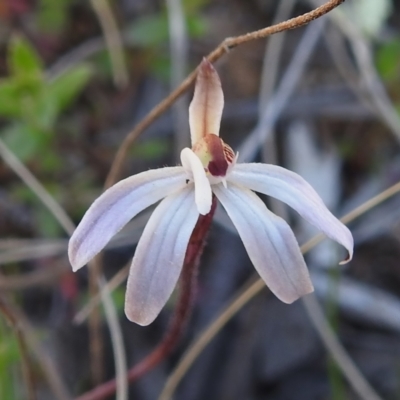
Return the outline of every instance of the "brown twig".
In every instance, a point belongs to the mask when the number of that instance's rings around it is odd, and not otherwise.
[[[128,379],[130,383],[134,382],[152,369],[168,356],[175,347],[182,335],[186,326],[192,307],[194,290],[197,280],[197,274],[200,257],[203,251],[205,245],[207,234],[209,230],[217,204],[214,196],[212,206],[210,213],[205,216],[200,215],[196,225],[191,236],[185,256],[180,284],[181,291],[170,327],[163,339],[155,349],[146,357],[140,362],[131,368],[128,373]],[[76,398],[76,400],[102,400],[115,393],[117,380],[113,379]]]
[[[324,15],[344,2],[344,0],[329,0],[327,3],[309,12],[302,15],[277,24],[263,29],[242,35],[226,39],[206,57],[210,62],[214,62],[220,58],[230,50],[239,45],[255,40],[265,38],[269,36],[283,31],[290,30],[303,26],[316,19]],[[181,84],[180,86],[151,110],[136,126],[126,137],[118,149],[109,173],[106,180],[105,187],[107,188],[114,184],[118,179],[130,147],[133,143],[147,127],[170,107],[183,93],[187,91],[196,78],[198,66]]]
[[[34,377],[32,369],[26,344],[25,338],[20,326],[18,319],[14,314],[12,310],[8,305],[6,300],[0,296],[0,312],[5,318],[12,328],[15,334],[17,341],[21,357],[22,372],[25,383],[27,394],[27,400],[37,400],[34,382]]]

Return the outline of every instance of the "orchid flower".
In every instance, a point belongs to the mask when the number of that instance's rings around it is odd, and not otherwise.
[[[90,207],[69,241],[69,258],[74,271],[82,267],[106,246],[110,239],[131,219],[144,209],[161,200],[150,218],[138,243],[128,277],[125,310],[128,319],[142,325],[148,325],[156,318],[173,291],[179,277],[190,238],[200,214],[205,216],[211,209],[213,192],[234,224],[254,266],[271,291],[283,302],[291,303],[300,297],[313,291],[313,286],[304,260],[293,232],[285,221],[271,212],[253,191],[274,197],[286,203],[326,235],[344,246],[350,254],[345,262],[352,258],[353,240],[350,230],[331,214],[313,188],[300,176],[279,166],[257,163],[238,163],[233,150],[218,136],[224,101],[219,75],[208,61],[204,60],[199,68],[194,94],[189,110],[189,119],[192,147],[183,149],[181,153],[181,166],[160,168],[143,172],[120,181],[102,194]]]

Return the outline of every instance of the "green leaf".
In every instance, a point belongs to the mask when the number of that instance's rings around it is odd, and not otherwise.
[[[32,129],[27,125],[23,123],[15,123],[2,131],[2,135],[3,139],[6,144],[15,155],[23,162],[28,161],[38,154],[42,148],[41,138],[36,131]]]
[[[186,15],[191,14],[198,13],[202,7],[203,7],[210,3],[210,0],[183,0],[182,3]]]
[[[8,79],[0,80],[0,115],[7,117],[20,117],[20,108],[19,89],[17,84],[12,80]]]
[[[17,76],[36,75],[42,75],[43,66],[41,61],[36,51],[30,43],[26,39],[19,35],[14,35],[10,42],[8,60],[10,69],[12,74]]]
[[[147,140],[146,142],[140,143],[133,147],[131,153],[132,156],[139,157],[145,159],[151,159],[165,155],[169,152],[169,148],[168,144],[165,140],[161,139],[155,139],[151,140]]]
[[[33,108],[33,115],[31,115],[30,121],[35,128],[44,133],[48,133],[53,129],[57,119],[59,112],[59,108],[57,102],[44,92],[37,100]]]
[[[376,60],[377,67],[380,74],[384,80],[389,81],[399,79],[400,75],[400,37],[398,37],[388,43],[387,43],[380,48],[377,53]]]
[[[18,344],[14,334],[9,327],[4,326],[3,322],[0,318],[0,399],[14,399],[19,398],[21,394],[18,394],[15,385],[16,378],[21,378],[15,374],[20,356],[19,351]]]
[[[68,71],[53,81],[49,83],[46,89],[48,95],[51,100],[57,104],[58,111],[60,112],[70,106],[83,89],[86,86],[93,74],[93,70],[88,64],[82,64]]]
[[[156,55],[150,66],[151,72],[157,76],[158,78],[167,83],[170,79],[171,64],[171,60],[169,56],[166,56],[162,54],[156,54]]]
[[[48,210],[42,207],[38,207],[34,209],[35,215],[36,224],[40,233],[47,238],[54,238],[59,237],[62,230],[59,223],[54,217]]]
[[[159,15],[154,15],[142,17],[134,22],[128,29],[127,37],[129,43],[136,46],[147,47],[151,47],[165,43],[168,39],[169,35],[168,26],[168,20],[166,14],[157,14]]]
[[[164,13],[159,13],[161,14],[143,17],[133,23],[128,29],[127,37],[128,41],[131,45],[143,47],[154,47],[168,42],[169,38],[169,23],[167,15]],[[202,16],[189,14],[186,18],[187,29],[190,37],[201,37],[206,32],[207,26],[206,21]]]
[[[38,24],[41,30],[50,33],[57,33],[61,32],[64,28],[66,24],[68,16],[68,7],[71,0],[40,0],[39,2],[38,9],[39,13],[37,18]]]
[[[206,31],[207,33],[208,25],[206,19],[201,16],[197,15],[192,15],[194,16],[188,16],[187,19],[187,27],[188,33],[191,38],[199,38],[205,35]]]
[[[41,161],[41,167],[43,171],[49,172],[53,173],[59,171],[63,165],[63,164],[62,160],[58,154],[51,151],[47,151],[43,156],[40,161]]]
[[[42,81],[37,77],[29,76],[23,77],[13,77],[6,79],[0,81],[0,115],[13,118],[21,118],[29,112],[33,108],[38,101],[42,90]]]

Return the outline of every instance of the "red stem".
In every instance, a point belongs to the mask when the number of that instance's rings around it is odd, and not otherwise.
[[[128,371],[128,381],[132,383],[147,373],[169,355],[179,341],[184,331],[193,303],[193,298],[194,290],[197,279],[197,274],[200,257],[204,248],[207,234],[209,230],[217,204],[214,196],[211,211],[206,216],[200,215],[191,236],[185,256],[180,284],[181,293],[169,329],[162,340],[152,352]],[[102,400],[115,393],[116,389],[116,381],[115,378],[100,385],[76,398],[75,400]]]

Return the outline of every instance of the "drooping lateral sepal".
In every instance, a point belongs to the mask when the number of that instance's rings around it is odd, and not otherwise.
[[[214,192],[228,214],[239,233],[251,261],[263,280],[274,294],[282,301],[286,303],[291,303],[300,297],[313,291],[313,286],[311,282],[307,268],[295,237],[289,225],[281,218],[270,212],[258,196],[250,190],[231,183],[226,188],[220,184],[215,186]]]
[[[237,164],[227,180],[250,189],[276,198],[284,202],[294,209],[305,219],[329,237],[344,246],[348,252],[348,258],[341,263],[349,262],[352,258],[354,243],[352,235],[348,228],[335,217],[327,208],[312,186],[299,175],[293,172],[279,166],[267,164],[251,163],[247,164]]]

